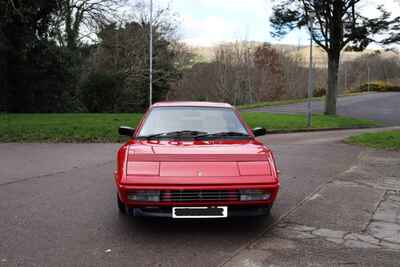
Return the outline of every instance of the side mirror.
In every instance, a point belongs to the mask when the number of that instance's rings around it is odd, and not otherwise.
[[[266,134],[267,132],[265,128],[261,127],[255,127],[257,128],[253,128],[252,130],[255,137],[262,136]]]
[[[135,131],[135,128],[133,128],[126,126],[120,126],[118,130],[118,131],[120,135],[124,135],[127,136],[132,137]]]

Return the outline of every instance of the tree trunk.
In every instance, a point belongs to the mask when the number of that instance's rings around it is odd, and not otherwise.
[[[327,94],[325,100],[325,115],[336,115],[336,103],[338,88],[338,72],[340,55],[340,51],[338,52],[329,52],[328,55],[328,87]]]

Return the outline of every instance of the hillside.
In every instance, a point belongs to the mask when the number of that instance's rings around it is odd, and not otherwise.
[[[309,46],[299,46],[287,44],[272,44],[272,47],[282,52],[290,55],[295,57],[297,56],[301,58],[305,64],[308,64],[309,58]],[[209,62],[213,59],[216,49],[219,47],[217,46],[191,46],[190,48],[192,52],[198,56],[198,61],[203,62]],[[314,62],[317,67],[325,67],[327,64],[327,57],[326,53],[320,47],[315,47],[313,52],[314,56]],[[343,52],[341,60],[344,61],[351,61],[363,55],[377,51],[373,49],[367,49],[361,52]],[[383,56],[391,57],[395,56],[400,58],[399,55],[389,51],[380,50]],[[255,46],[261,44],[261,42],[250,42],[250,46]],[[228,43],[221,45],[230,45]]]

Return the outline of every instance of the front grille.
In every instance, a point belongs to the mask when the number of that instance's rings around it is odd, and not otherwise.
[[[239,191],[233,190],[173,190],[169,191],[162,191],[161,194],[161,199],[160,197],[161,202],[196,202],[219,201],[236,201],[240,199]]]

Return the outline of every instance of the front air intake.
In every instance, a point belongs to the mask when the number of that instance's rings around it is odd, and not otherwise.
[[[223,201],[240,201],[240,195],[239,191],[235,190],[172,190],[170,191],[162,191],[160,201],[163,202],[202,202]]]

